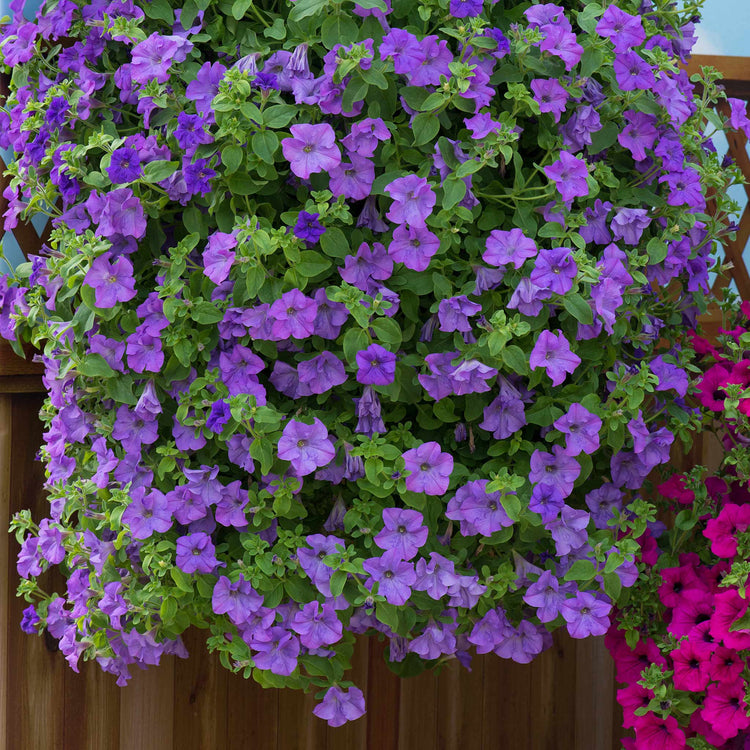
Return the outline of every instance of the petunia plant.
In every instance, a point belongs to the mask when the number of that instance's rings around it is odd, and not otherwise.
[[[575,639],[607,632],[613,605],[637,577],[635,556],[654,507],[638,494],[647,477],[700,421],[686,405],[690,356],[684,335],[705,308],[713,240],[729,231],[727,190],[737,170],[722,168],[704,127],[724,128],[711,106],[722,95],[711,73],[697,90],[681,68],[695,40],[692,13],[664,0],[545,4],[510,0],[260,0],[48,1],[33,22],[22,19],[23,0],[13,0],[0,45],[13,79],[0,118],[0,146],[13,148],[4,227],[42,212],[52,228],[42,252],[1,281],[0,334],[38,346],[49,394],[43,410],[49,518],[17,517],[26,630],[50,632],[72,666],[91,658],[125,684],[131,666],[157,663],[163,653],[185,654],[180,635],[191,625],[210,630],[208,644],[228,667],[267,685],[317,691],[316,713],[336,726],[363,713],[363,695],[346,677],[356,633],[388,638],[390,665],[404,676],[477,651],[526,663],[551,644],[551,631],[564,626]],[[50,566],[61,566],[68,589],[50,593],[38,580]],[[750,128],[745,113],[733,105],[731,126]]]
[[[713,467],[695,466],[686,474],[667,472],[656,495],[661,520],[651,520],[642,540],[638,581],[621,600],[605,640],[615,660],[617,680],[623,684],[617,695],[623,709],[624,727],[634,730],[634,738],[625,740],[625,746],[635,750],[696,748],[725,750],[746,746],[750,738],[750,712],[747,663],[750,656],[750,615],[747,589],[750,570],[750,494],[747,487],[750,476],[750,365],[748,358],[750,302],[743,302],[738,309],[729,310],[716,342],[695,334],[692,341],[699,356],[696,403],[704,413],[704,438],[721,442],[721,460]]]

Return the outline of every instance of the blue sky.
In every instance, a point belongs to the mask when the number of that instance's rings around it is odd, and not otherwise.
[[[702,14],[703,20],[698,29],[698,42],[693,50],[695,54],[750,56],[750,0],[706,0]]]

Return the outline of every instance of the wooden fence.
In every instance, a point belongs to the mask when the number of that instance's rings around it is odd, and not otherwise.
[[[43,471],[35,456],[42,437],[37,414],[43,399],[38,365],[15,357],[7,345],[0,345],[0,750],[458,750],[607,750],[620,748],[621,712],[615,700],[613,665],[600,638],[577,642],[558,632],[554,646],[528,665],[518,665],[490,655],[474,657],[471,673],[453,663],[441,671],[401,681],[388,670],[382,657],[385,644],[374,639],[359,639],[351,677],[366,692],[367,714],[357,721],[334,730],[312,715],[313,697],[288,690],[267,690],[226,671],[205,648],[203,632],[190,630],[184,637],[191,658],[184,660],[167,657],[159,667],[136,673],[127,688],[120,688],[94,664],[81,664],[81,674],[73,673],[51,639],[26,635],[18,627],[25,603],[15,597],[17,544],[3,532],[13,512],[29,507],[37,520],[47,514],[42,489]],[[698,58],[690,65],[693,70],[701,64],[728,65],[733,77],[729,94],[748,98],[750,65],[725,58]],[[23,249],[36,253],[44,240],[31,226],[21,224],[15,233]],[[743,262],[741,236],[728,253],[737,266]],[[687,464],[714,449],[699,446],[687,457]],[[744,152],[745,141],[730,144],[735,153]],[[62,581],[49,580],[49,587],[61,586]],[[750,216],[743,220],[743,236]]]

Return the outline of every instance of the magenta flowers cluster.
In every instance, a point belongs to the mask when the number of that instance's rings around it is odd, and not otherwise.
[[[700,133],[715,87],[700,99],[679,67],[695,40],[686,12],[631,0],[570,10],[551,3],[460,1],[432,4],[364,0],[350,9],[326,0],[172,6],[103,0],[44,5],[34,21],[23,20],[23,0],[11,0],[12,22],[2,30],[2,61],[19,70],[0,116],[0,146],[15,150],[4,227],[41,212],[48,214],[52,231],[40,254],[0,281],[0,334],[39,345],[49,395],[43,411],[49,518],[16,518],[27,631],[49,630],[72,666],[92,658],[124,685],[133,665],[156,664],[163,653],[185,654],[179,635],[192,625],[207,626],[224,664],[267,685],[317,691],[316,714],[335,727],[364,713],[364,697],[346,676],[355,634],[381,632],[388,640],[390,666],[400,674],[483,652],[525,663],[551,644],[551,632],[563,626],[576,639],[606,632],[615,603],[636,578],[635,558],[649,512],[637,495],[650,471],[668,462],[671,443],[698,420],[685,401],[690,350],[683,343],[707,293],[711,241],[726,227],[706,210],[705,186],[732,182]],[[67,573],[66,591],[44,592],[35,578],[55,564]],[[717,190],[718,216],[730,199]],[[731,122],[746,126],[735,106]]]

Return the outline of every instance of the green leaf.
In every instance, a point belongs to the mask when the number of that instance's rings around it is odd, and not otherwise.
[[[252,142],[252,149],[263,161],[269,164],[274,164],[274,154],[279,144],[278,136],[272,131],[267,130],[257,132],[253,135]]]
[[[615,573],[603,575],[604,591],[615,603],[619,598],[622,589],[622,583],[620,577]]]
[[[357,40],[358,32],[358,26],[348,13],[340,13],[328,15],[322,24],[320,32],[323,45],[330,50],[337,44],[349,44]]]
[[[171,567],[170,572],[172,578],[179,589],[188,593],[193,593],[193,588],[192,579],[180,569],[176,567]]]
[[[437,116],[432,113],[420,113],[413,118],[412,129],[414,136],[414,144],[418,146],[428,143],[434,140],[440,129],[440,122]]]
[[[92,353],[86,355],[76,368],[78,372],[87,377],[112,378],[115,374],[115,372],[100,354]]]
[[[580,76],[586,78],[590,77],[594,73],[602,66],[603,60],[603,52],[598,48],[590,47],[585,50],[580,62],[581,68]]]
[[[325,9],[329,4],[329,0],[296,0],[289,14],[289,20],[294,21],[298,21],[310,16],[316,15]]]
[[[655,237],[647,243],[647,250],[649,258],[649,262],[653,265],[663,262],[667,256],[668,252],[668,246],[662,239]]]
[[[320,254],[314,251],[302,251],[300,254],[300,262],[294,265],[294,269],[307,278],[312,278],[326,271],[331,266],[331,262],[326,258]]]
[[[584,298],[577,294],[568,294],[563,297],[563,306],[577,321],[585,325],[589,325],[593,323],[593,313],[589,305]]]
[[[383,343],[388,344],[396,348],[402,343],[402,332],[398,324],[391,318],[383,317],[372,321],[370,327],[373,329],[378,340]]]
[[[85,183],[95,188],[103,188],[111,184],[111,182],[109,178],[100,172],[97,171],[88,173],[84,178]]]
[[[253,0],[235,0],[233,4],[231,9],[231,13],[234,19],[238,21],[242,19],[247,11],[253,3]]]
[[[387,13],[388,9],[386,3],[382,0],[356,0],[356,5],[361,8],[366,9],[377,9]]]
[[[174,161],[156,160],[145,165],[143,169],[143,174],[141,179],[145,182],[150,183],[157,183],[167,178],[177,170],[178,166],[178,162]]]
[[[162,602],[160,609],[160,617],[163,623],[170,623],[174,618],[178,609],[178,603],[176,599],[168,595]]]
[[[394,631],[398,630],[399,615],[399,611],[396,606],[385,602],[377,602],[376,607],[376,619],[389,627]]]
[[[289,105],[280,104],[268,107],[263,113],[263,124],[268,128],[274,129],[286,127],[291,121],[298,111],[296,107]]]
[[[528,374],[529,370],[528,356],[519,347],[515,345],[505,346],[501,353],[501,357],[507,368],[516,373],[522,375]]]
[[[467,189],[466,185],[463,180],[453,175],[449,175],[442,185],[444,193],[442,203],[444,209],[451,209],[463,199],[466,193]]]
[[[349,254],[350,249],[348,241],[342,230],[336,227],[328,227],[323,235],[319,238],[319,243],[324,253],[332,257],[343,259]]]
[[[242,173],[235,173],[227,178],[227,186],[232,193],[238,195],[251,195],[257,192],[265,183],[259,183],[253,180],[249,175]]]
[[[576,560],[565,575],[563,580],[570,581],[587,581],[593,579],[597,573],[596,568],[592,562],[588,560]]]
[[[370,338],[366,332],[359,328],[350,328],[344,336],[342,345],[345,357],[351,364],[355,363],[357,353],[367,348],[370,343]]]
[[[146,16],[151,19],[164,21],[169,26],[173,25],[174,21],[174,14],[169,0],[151,0],[153,2],[145,3],[143,9]]]
[[[244,151],[238,144],[228,144],[221,152],[221,159],[225,169],[225,174],[229,175],[237,171],[240,167],[244,159]]]
[[[213,324],[219,322],[224,316],[224,312],[212,302],[200,300],[193,304],[191,311],[191,318],[197,322],[203,324]]]
[[[135,405],[138,399],[132,394],[133,381],[132,377],[120,375],[117,377],[106,380],[104,384],[104,391],[107,396],[116,402],[131,405]]]
[[[615,122],[607,122],[601,129],[592,135],[592,143],[588,151],[593,154],[597,153],[613,145],[617,139],[617,137],[620,132],[620,127]]]
[[[263,35],[268,38],[272,38],[278,40],[283,40],[286,36],[286,28],[282,18],[276,17],[271,27],[264,30]]]

